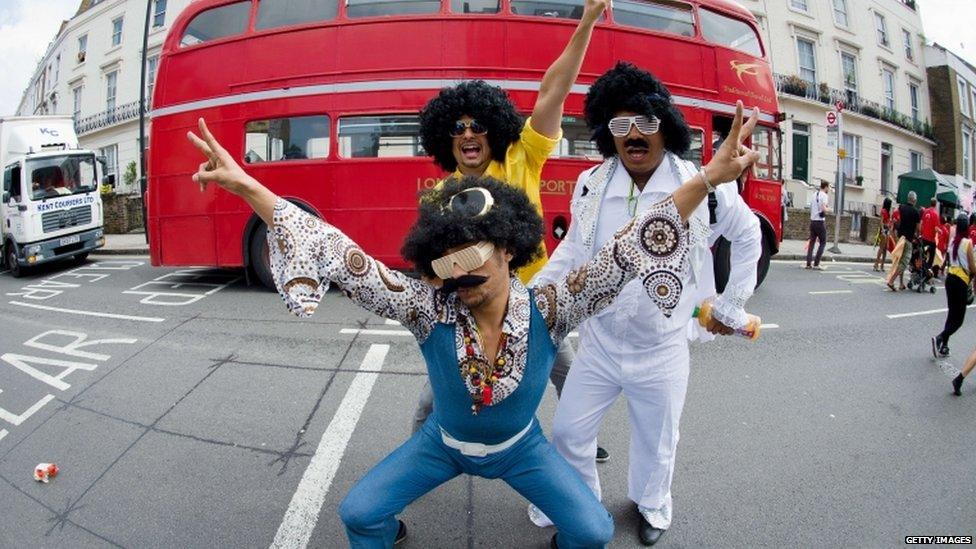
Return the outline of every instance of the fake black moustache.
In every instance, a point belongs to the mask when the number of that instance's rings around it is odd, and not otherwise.
[[[646,150],[649,149],[648,143],[646,141],[639,139],[627,139],[624,143],[624,147],[626,148],[628,147],[641,148]]]
[[[452,293],[460,288],[476,287],[484,283],[488,280],[488,277],[468,274],[457,278],[452,278],[444,279],[440,289],[443,293],[448,294]]]

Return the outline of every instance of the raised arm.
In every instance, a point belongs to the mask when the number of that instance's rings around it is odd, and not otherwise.
[[[578,25],[561,55],[550,65],[543,77],[538,97],[531,115],[531,125],[535,131],[547,137],[555,138],[559,135],[564,103],[579,73],[595,24],[609,4],[609,0],[585,0],[583,14]]]
[[[422,342],[428,335],[437,314],[435,291],[432,286],[391,270],[365,253],[358,245],[336,228],[278,197],[258,181],[247,174],[215,139],[202,119],[198,123],[203,139],[189,131],[188,138],[209,160],[201,165],[193,177],[203,191],[208,183],[214,183],[247,201],[269,228],[268,239],[272,271],[278,291],[292,313],[304,317],[313,314],[331,282],[337,284],[349,298],[365,309],[384,317],[398,320]]]

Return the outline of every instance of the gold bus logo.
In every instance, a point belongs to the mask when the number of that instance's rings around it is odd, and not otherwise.
[[[745,74],[753,76],[758,76],[758,72],[759,64],[753,63],[743,63],[733,59],[730,63],[731,69],[736,72],[738,78],[742,83],[743,81],[742,75]]]

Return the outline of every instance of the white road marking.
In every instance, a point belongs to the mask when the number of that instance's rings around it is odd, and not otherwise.
[[[945,313],[949,310],[946,308],[942,308],[940,309],[935,309],[923,311],[896,314],[886,315],[887,319],[896,319],[917,316],[929,315],[934,314]],[[967,309],[971,309],[976,307],[976,303],[967,307]]]
[[[9,301],[10,304],[24,307],[87,316],[147,322],[164,322],[166,318],[150,317],[144,317],[87,311],[54,307],[15,301]]]
[[[349,334],[372,335],[410,336],[413,334],[407,330],[397,330],[375,329],[341,329],[339,334]]]
[[[7,436],[8,432],[8,431],[4,429],[0,429],[0,441],[1,441]]]
[[[391,319],[385,319],[384,325],[393,325],[398,326],[402,324],[398,321]]]
[[[761,330],[776,329],[780,328],[780,325],[774,323],[771,323],[767,324],[761,324],[760,327]]]
[[[811,295],[823,295],[844,294],[849,294],[854,292],[851,290],[828,290],[826,291],[813,291],[807,292]]]
[[[389,345],[375,344],[370,346],[360,366],[360,370],[371,370],[370,374],[361,372],[356,375],[325,432],[302,478],[285,514],[282,522],[270,547],[304,549],[307,545],[317,522],[321,508],[349,441],[353,433],[389,350]]]

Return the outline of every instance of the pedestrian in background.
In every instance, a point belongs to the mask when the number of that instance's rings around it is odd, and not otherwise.
[[[883,202],[881,213],[881,221],[877,238],[878,249],[875,262],[873,268],[876,271],[883,271],[888,249],[888,241],[890,237],[892,220],[891,217],[891,210],[892,202],[890,198],[886,197]]]
[[[903,274],[909,263],[912,254],[913,242],[916,237],[920,220],[920,214],[915,207],[917,196],[914,191],[909,191],[907,198],[908,203],[900,205],[897,211],[896,226],[896,233],[899,238],[899,242],[893,255],[893,261],[891,270],[886,281],[888,288],[892,291],[897,291],[893,283],[897,277],[899,284],[899,290],[904,290]],[[896,263],[894,259],[897,254],[899,258]],[[900,254],[897,252],[900,246]]]
[[[820,263],[824,250],[827,236],[825,218],[830,211],[828,204],[828,195],[827,190],[830,184],[826,181],[822,181],[819,190],[816,194],[811,202],[810,211],[810,235],[807,247],[806,265],[806,269],[820,269]],[[813,250],[814,246],[819,239],[819,247],[814,257]]]
[[[974,349],[967,359],[961,372],[952,380],[953,394],[957,396],[961,396],[961,387],[964,380],[972,371],[976,365],[976,349]]]
[[[944,276],[947,268],[947,254],[949,242],[952,237],[952,229],[951,218],[948,213],[942,216],[942,222],[936,229],[936,257],[933,266],[933,275],[940,278]]]
[[[923,275],[922,280],[927,281],[931,276],[937,248],[936,240],[937,230],[941,221],[936,198],[933,197],[930,201],[930,206],[922,210],[921,214],[920,233],[922,250],[921,248],[923,268]]]
[[[948,311],[943,330],[940,334],[931,338],[933,357],[942,358],[949,356],[948,339],[963,325],[967,303],[967,293],[971,278],[976,272],[976,258],[974,258],[972,241],[967,237],[969,225],[968,219],[962,215],[957,218],[955,236],[949,251],[945,289]]]

